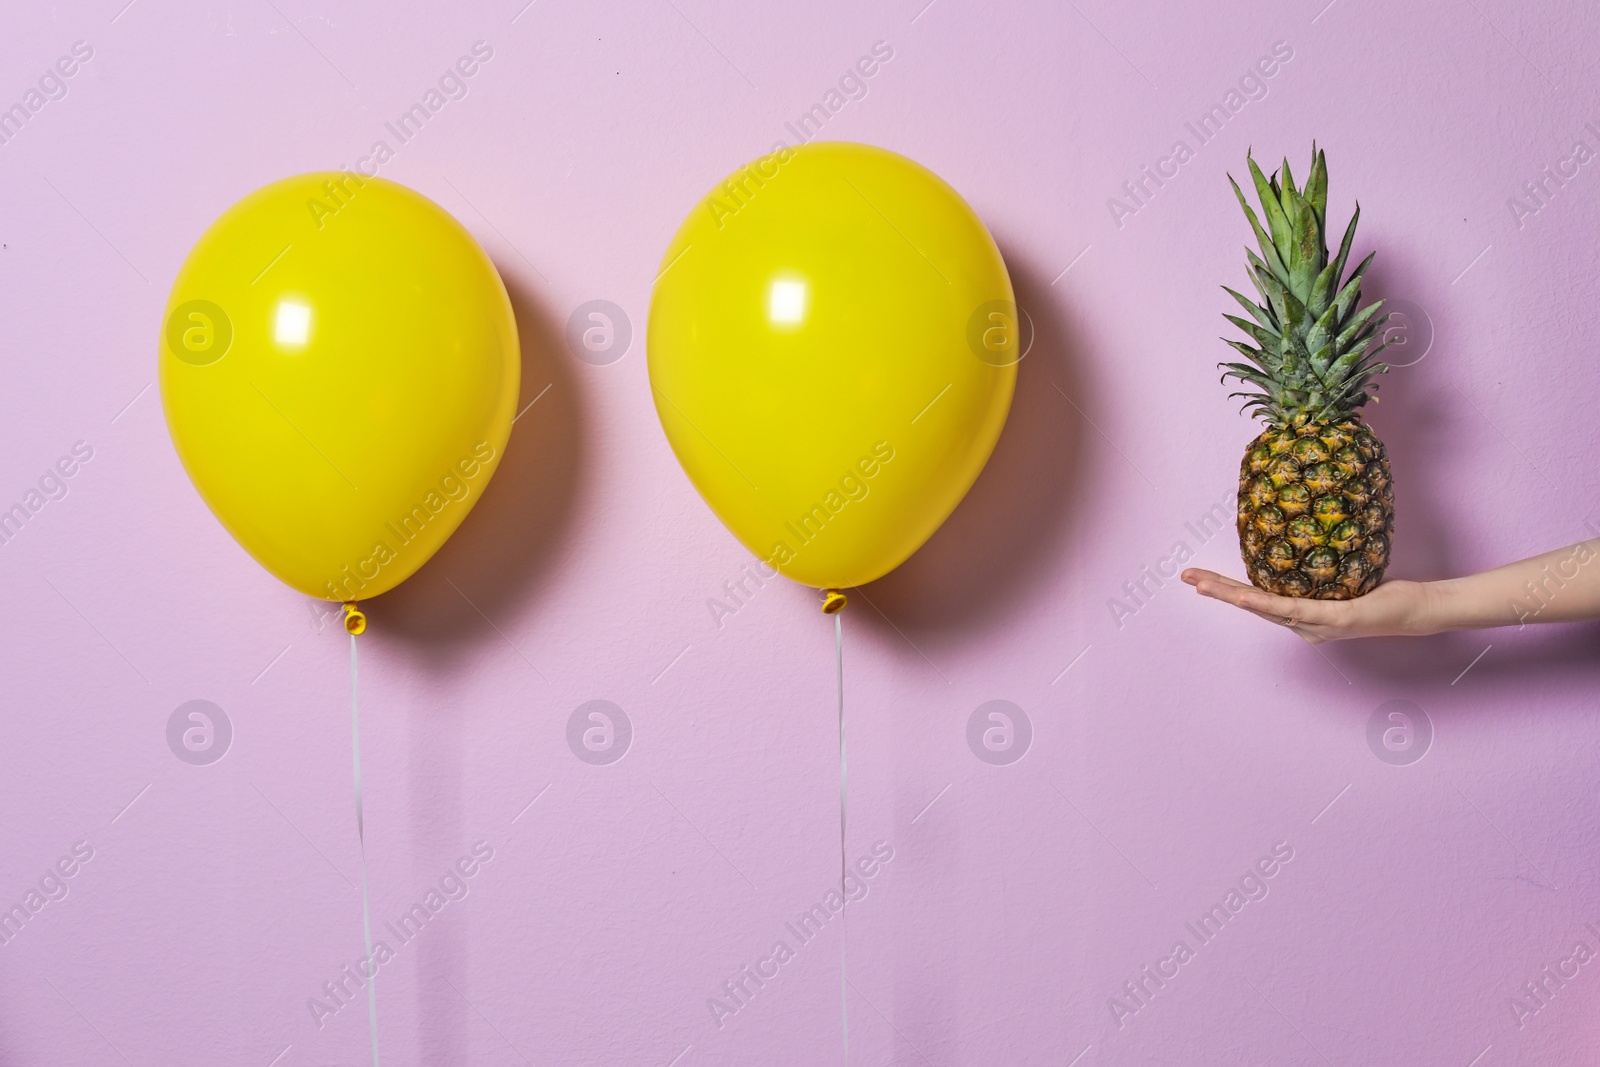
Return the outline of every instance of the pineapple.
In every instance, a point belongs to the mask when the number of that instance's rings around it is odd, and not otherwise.
[[[1389,558],[1394,523],[1393,490],[1385,446],[1357,414],[1375,390],[1374,377],[1390,369],[1375,358],[1384,346],[1378,333],[1382,301],[1359,308],[1361,278],[1374,257],[1370,255],[1341,280],[1361,210],[1357,204],[1336,256],[1330,260],[1325,237],[1327,182],[1325,155],[1313,145],[1313,161],[1304,189],[1297,189],[1286,158],[1270,181],[1247,154],[1247,162],[1266,221],[1266,230],[1231,175],[1230,181],[1259,244],[1260,256],[1247,250],[1251,279],[1262,303],[1223,286],[1250,316],[1225,315],[1255,343],[1224,339],[1248,361],[1220,363],[1225,373],[1257,391],[1234,393],[1267,427],[1247,448],[1240,469],[1237,521],[1242,554],[1252,584],[1277,595],[1347,600],[1370,592],[1381,580]]]

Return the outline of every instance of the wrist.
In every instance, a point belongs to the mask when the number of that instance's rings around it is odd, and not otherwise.
[[[1453,624],[1460,594],[1450,579],[1415,583],[1419,594],[1416,600],[1416,606],[1407,619],[1406,634],[1410,636],[1429,636],[1456,628]]]

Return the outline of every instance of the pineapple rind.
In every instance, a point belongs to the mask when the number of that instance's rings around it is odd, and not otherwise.
[[[1366,594],[1381,581],[1388,562],[1394,529],[1394,497],[1389,463],[1384,445],[1358,417],[1352,416],[1334,422],[1306,422],[1295,428],[1268,427],[1250,444],[1241,463],[1237,522],[1242,554],[1252,584],[1280,596],[1343,600]]]

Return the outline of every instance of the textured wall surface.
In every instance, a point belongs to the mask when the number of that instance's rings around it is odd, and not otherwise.
[[[348,638],[257,567],[210,516],[178,465],[152,384],[165,290],[193,239],[231,201],[276,176],[369,161],[454,212],[491,252],[514,296],[525,344],[522,418],[488,495],[437,559],[371,610],[360,652],[366,835],[377,934],[392,950],[376,981],[385,1062],[424,1064],[816,1064],[840,1062],[840,951],[847,944],[851,1062],[863,1064],[1574,1064],[1595,1062],[1600,991],[1595,627],[1540,628],[1316,649],[1172,581],[1175,557],[1241,574],[1234,540],[1199,523],[1232,493],[1241,446],[1255,433],[1217,384],[1225,284],[1243,285],[1246,227],[1224,179],[1250,147],[1303,169],[1314,136],[1329,152],[1335,220],[1361,200],[1373,293],[1403,301],[1404,355],[1370,418],[1391,448],[1400,504],[1395,576],[1439,577],[1579,540],[1597,513],[1595,246],[1600,235],[1600,18],[1589,5],[1501,0],[1061,4],[501,0],[405,5],[309,0],[69,0],[7,7],[0,30],[0,106],[22,105],[0,145],[0,506],[38,504],[1,549],[0,905],[23,907],[0,945],[0,1064],[319,1065],[367,1062],[366,1008],[349,977],[363,953],[348,714]],[[849,858],[880,856],[842,917],[825,910],[839,864],[833,634],[811,591],[775,583],[728,599],[749,560],[676,467],[651,407],[641,335],[660,250],[709,184],[833,101],[821,137],[875,142],[925,162],[967,196],[1001,243],[1035,333],[1007,430],[974,492],[922,552],[854,600],[843,619],[851,781]],[[568,318],[588,300],[613,301],[634,327],[629,348],[579,359],[566,343]],[[567,724],[592,699],[622,709],[610,764],[578,759]],[[974,712],[994,699],[1015,704],[1010,748],[968,743]],[[213,703],[210,748],[168,740],[174,712],[193,699]],[[851,96],[827,94],[880,41],[893,55]],[[434,88],[441,107],[403,144],[386,126]],[[480,40],[493,55],[460,84],[440,78]],[[419,903],[429,920],[404,940],[387,929]],[[790,925],[817,903],[830,918],[803,940]]]

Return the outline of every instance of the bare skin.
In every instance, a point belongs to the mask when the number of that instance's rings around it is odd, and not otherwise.
[[[1429,582],[1385,581],[1368,595],[1344,602],[1280,597],[1208,570],[1192,568],[1184,571],[1181,579],[1203,595],[1240,607],[1277,625],[1288,627],[1310,644],[1360,637],[1421,636],[1450,631],[1552,622],[1567,622],[1600,619],[1600,538],[1468,576]]]

